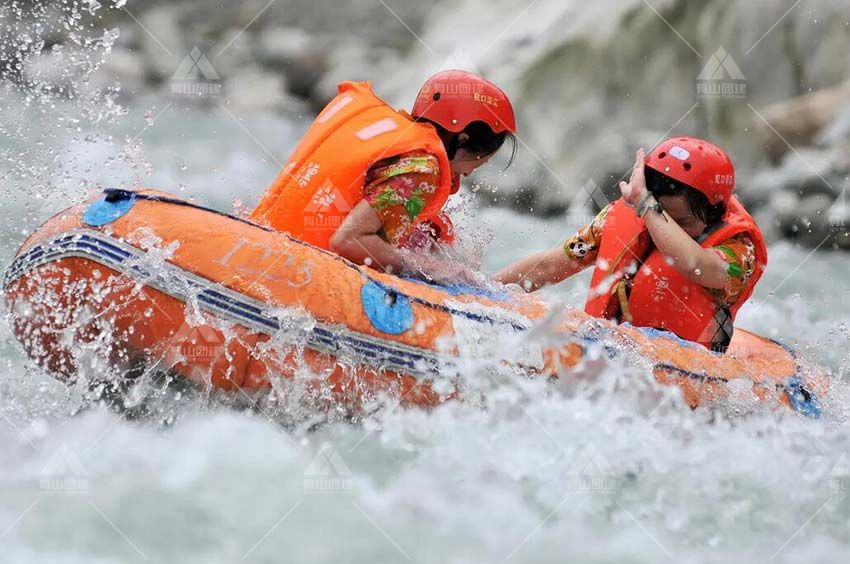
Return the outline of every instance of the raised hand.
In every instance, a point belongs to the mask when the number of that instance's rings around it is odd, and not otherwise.
[[[642,147],[637,151],[635,161],[629,182],[627,183],[621,181],[619,185],[623,198],[627,204],[633,207],[636,206],[647,191],[645,176],[645,152]]]

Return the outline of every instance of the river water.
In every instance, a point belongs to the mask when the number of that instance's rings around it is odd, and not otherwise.
[[[243,411],[212,398],[170,397],[176,418],[128,422],[26,364],[5,320],[0,327],[0,552],[3,563],[176,562],[186,563],[277,562],[675,562],[779,561],[835,562],[850,557],[850,465],[843,374],[847,356],[850,284],[843,255],[776,242],[770,246],[771,263],[752,302],[740,314],[739,325],[781,340],[833,371],[834,383],[825,418],[812,422],[786,412],[741,412],[733,406],[694,412],[684,407],[675,391],[657,386],[642,370],[603,360],[596,377],[548,384],[500,375],[495,379],[471,365],[463,376],[486,391],[479,401],[451,404],[430,412],[397,408],[392,402],[361,422],[282,426],[275,410]],[[6,266],[25,235],[53,213],[85,197],[96,185],[157,187],[230,212],[251,207],[303,130],[305,120],[237,115],[224,106],[190,110],[170,100],[148,99],[133,105],[136,110],[96,128],[87,143],[73,125],[3,140],[0,260]],[[477,209],[477,194],[467,189],[459,202],[462,229],[474,250],[488,242],[482,266],[489,273],[519,256],[555,244],[570,228],[565,218],[541,220],[502,209]],[[583,300],[586,275],[547,293],[547,299],[576,306]],[[3,119],[25,119],[32,108],[7,97]],[[480,190],[498,189],[498,169],[489,170]],[[36,129],[51,118],[40,113],[31,119]]]

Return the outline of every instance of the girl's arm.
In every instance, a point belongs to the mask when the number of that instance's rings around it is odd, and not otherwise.
[[[655,245],[662,254],[673,259],[673,266],[680,274],[704,287],[718,289],[726,287],[728,280],[728,263],[713,250],[704,248],[687,234],[678,224],[666,215],[650,210],[646,215],[644,219]]]
[[[580,229],[560,246],[530,256],[502,270],[495,275],[495,280],[507,284],[518,284],[527,292],[532,292],[548,285],[556,284],[591,266],[595,265],[604,225],[610,206],[605,206],[589,224]]]
[[[378,235],[383,226],[380,216],[367,201],[362,200],[354,207],[331,237],[329,247],[331,251],[358,264],[363,264],[379,270],[397,274],[402,271],[403,263],[403,257],[399,250]]]
[[[587,266],[573,261],[559,246],[545,251],[534,254],[500,271],[494,276],[495,280],[504,284],[518,284],[527,292],[532,292],[548,285],[556,284],[583,270]]]
[[[457,283],[478,284],[480,279],[473,271],[462,265],[440,260],[428,252],[412,252],[400,250],[382,238],[379,234],[384,228],[382,219],[369,202],[363,199],[351,211],[331,238],[329,244],[331,251],[358,264],[362,264],[377,270],[398,274],[402,273],[427,278],[440,283],[453,284]]]
[[[726,287],[728,280],[728,263],[713,250],[704,248],[692,238],[674,221],[665,213],[659,213],[651,208],[645,215],[644,220],[655,245],[661,253],[672,259],[674,268],[684,277],[705,287],[717,289]],[[620,187],[624,200],[633,207],[638,205],[647,193],[645,177],[645,151],[639,148],[629,183],[621,182]]]

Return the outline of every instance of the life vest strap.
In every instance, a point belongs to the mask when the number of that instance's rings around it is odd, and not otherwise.
[[[621,279],[616,283],[615,288],[619,302],[620,308],[620,316],[623,321],[631,323],[633,320],[629,307],[627,289],[627,283],[625,279]]]

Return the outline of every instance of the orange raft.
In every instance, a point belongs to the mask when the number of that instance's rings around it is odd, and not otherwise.
[[[384,391],[415,405],[433,406],[464,392],[460,365],[468,359],[516,366],[530,373],[554,376],[580,363],[592,347],[613,355],[632,353],[651,367],[659,381],[679,386],[691,406],[720,401],[745,389],[761,401],[780,403],[809,416],[818,416],[826,381],[823,370],[806,367],[784,346],[738,328],[727,354],[714,353],[667,333],[612,324],[571,309],[554,315],[533,297],[466,287],[440,287],[378,273],[264,227],[150,190],[134,192],[110,189],[96,199],[56,214],[25,241],[7,272],[3,285],[14,333],[30,357],[59,378],[71,379],[88,368],[95,356],[119,371],[141,365],[175,372],[202,386],[243,391],[268,389],[279,379],[308,382],[325,400],[353,405]],[[529,330],[543,320],[562,338],[557,345],[535,346]]]

